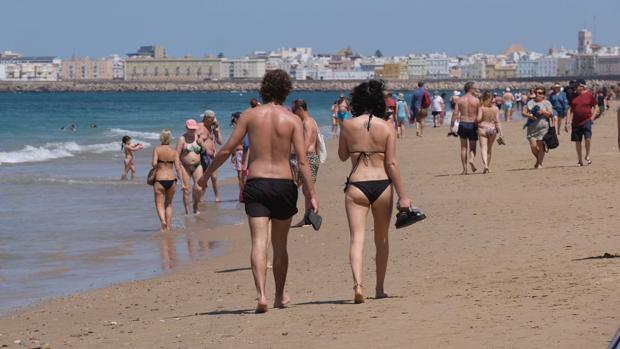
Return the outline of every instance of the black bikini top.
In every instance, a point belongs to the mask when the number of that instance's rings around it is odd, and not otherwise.
[[[349,174],[346,179],[344,190],[345,193],[350,183],[350,177],[355,171],[359,165],[359,164],[362,159],[367,166],[368,162],[369,155],[376,154],[384,154],[384,151],[350,151],[349,154],[359,153],[360,154],[354,164]],[[370,112],[368,123],[366,128],[369,133],[370,127],[372,115]]]
[[[176,162],[173,160],[166,161],[164,160],[157,160],[157,163],[164,163],[173,164]]]

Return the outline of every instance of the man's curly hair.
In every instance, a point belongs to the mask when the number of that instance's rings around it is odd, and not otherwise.
[[[263,78],[260,90],[260,95],[264,103],[274,102],[276,104],[282,105],[291,91],[292,89],[292,84],[289,75],[284,70],[276,69],[265,74],[264,78]]]
[[[355,87],[352,92],[351,108],[352,114],[355,117],[368,113],[381,118],[385,117],[386,105],[383,93],[384,91],[384,82],[380,80],[373,80],[375,79],[365,82]]]

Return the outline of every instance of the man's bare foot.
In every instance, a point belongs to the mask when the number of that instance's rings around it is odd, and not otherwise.
[[[376,290],[376,294],[375,297],[376,299],[380,299],[389,298],[389,295],[382,290]]]
[[[290,303],[290,299],[287,293],[285,292],[281,298],[276,296],[274,303],[274,308],[283,308],[288,304]]]
[[[583,166],[583,161],[582,163],[581,161],[577,163],[578,168],[579,167]]]
[[[215,202],[217,203],[221,202],[221,200],[219,196],[215,198]]]
[[[492,172],[487,168],[486,167],[483,171],[484,175],[485,174]]]
[[[360,304],[365,302],[365,298],[364,300],[362,285],[360,284],[356,284],[354,287],[354,303],[356,304]]]
[[[460,174],[461,175],[467,175],[468,174],[467,170],[463,170]]]

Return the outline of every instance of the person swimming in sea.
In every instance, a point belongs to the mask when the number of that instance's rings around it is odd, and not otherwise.
[[[134,152],[144,149],[144,145],[140,143],[133,144],[131,141],[131,136],[125,135],[122,139],[121,149],[124,153],[124,171],[122,177],[121,175],[121,180],[127,180],[128,174],[131,170],[131,179],[133,180],[136,172],[135,167],[133,162],[134,156]]]

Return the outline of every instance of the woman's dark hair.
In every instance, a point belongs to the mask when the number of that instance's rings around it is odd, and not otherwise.
[[[366,113],[382,118],[385,118],[386,105],[383,93],[385,87],[383,81],[374,79],[363,83],[354,88],[351,94],[351,104],[350,102],[352,116],[356,117]]]
[[[124,145],[128,143],[127,142],[131,140],[131,137],[127,135],[123,136],[122,139],[121,150],[125,149],[124,148]]]
[[[265,74],[264,78],[263,78],[260,90],[260,95],[264,103],[268,103],[273,102],[280,105],[283,104],[286,98],[292,89],[292,84],[289,75],[284,70],[276,69]]]
[[[291,111],[295,114],[297,110],[302,109],[305,111],[307,111],[307,103],[302,99],[296,99],[292,104]]]

